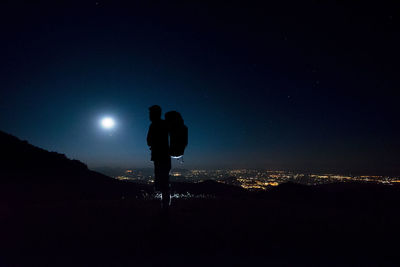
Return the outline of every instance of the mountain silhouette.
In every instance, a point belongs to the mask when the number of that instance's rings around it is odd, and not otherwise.
[[[73,179],[76,175],[80,176],[85,174],[89,174],[90,172],[85,164],[77,160],[68,159],[65,155],[55,152],[50,152],[30,144],[26,141],[22,141],[16,137],[1,131],[0,132],[0,139],[1,153],[0,157],[1,163],[1,169],[0,170],[2,179],[9,179],[13,178],[18,179],[30,179],[30,177],[35,177],[37,182],[47,179],[61,179],[67,177]]]
[[[50,152],[30,144],[0,130],[0,147],[2,148],[0,159],[0,172],[1,198],[16,199],[24,200],[25,199],[61,199],[65,200],[69,199],[84,198],[135,197],[141,194],[142,190],[148,191],[150,187],[143,185],[139,185],[132,183],[116,180],[100,173],[89,170],[85,164],[77,160],[68,159],[65,155],[55,152]]]
[[[400,200],[400,187],[366,183],[344,183],[310,186],[288,183],[273,187],[268,191],[251,192],[239,187],[212,181],[197,183],[172,183],[172,192],[209,195],[215,196],[209,198],[183,197],[174,199],[171,208],[171,220],[167,230],[160,222],[158,199],[142,197],[152,194],[152,186],[117,180],[90,170],[80,161],[68,159],[65,155],[41,149],[4,132],[0,132],[1,159],[0,176],[0,266],[199,266],[256,266],[260,265],[285,266],[398,266],[397,247],[392,245],[398,240],[400,219],[398,204]]]

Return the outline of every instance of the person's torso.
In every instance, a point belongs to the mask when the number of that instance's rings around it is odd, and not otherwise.
[[[151,137],[151,142],[152,158],[169,157],[169,147],[168,132],[168,128],[164,120],[159,120],[161,121],[154,122],[150,125]]]

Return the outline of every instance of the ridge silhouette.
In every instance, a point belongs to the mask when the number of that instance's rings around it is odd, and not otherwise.
[[[41,176],[54,175],[53,171],[59,171],[58,175],[82,174],[89,171],[85,164],[77,160],[68,159],[65,155],[55,152],[50,152],[30,144],[26,141],[21,140],[16,137],[1,131],[0,132],[0,138],[1,154],[0,158],[1,170],[2,173],[8,172],[9,175],[20,172],[39,173]]]
[[[9,198],[22,200],[27,199],[61,199],[98,198],[115,198],[123,196],[137,196],[143,191],[148,191],[147,186],[117,180],[94,171],[89,170],[85,164],[77,160],[68,159],[65,155],[55,152],[50,152],[30,144],[0,130],[0,147],[2,148],[0,159],[0,199],[5,199]]]
[[[250,192],[241,188],[210,181],[195,184],[175,183],[174,187],[178,193],[213,194],[213,198],[176,199],[170,211],[172,215],[168,232],[161,235],[162,230],[157,219],[158,200],[136,198],[145,190],[150,190],[149,186],[120,181],[89,170],[84,164],[67,158],[61,154],[41,149],[4,132],[0,132],[0,145],[4,148],[1,152],[0,189],[0,266],[125,266],[129,265],[150,266],[168,265],[181,266],[196,265],[200,266],[209,265],[227,266],[242,265],[321,266],[398,266],[396,243],[400,235],[398,205],[400,198],[400,187],[375,184],[344,183],[307,186],[290,183],[283,184],[264,192]],[[50,163],[54,164],[50,173],[45,167]],[[29,164],[32,159],[36,162],[35,166]],[[27,168],[21,162],[28,162]],[[12,170],[19,173],[12,176]]]

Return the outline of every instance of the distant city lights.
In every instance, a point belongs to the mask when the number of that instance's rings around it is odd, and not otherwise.
[[[344,182],[342,183],[352,182],[375,183],[389,185],[400,184],[400,177],[394,177],[371,175],[350,175],[330,173],[304,173],[278,170],[244,169],[235,169],[231,170],[227,169],[208,170],[192,169],[194,170],[180,169],[176,169],[170,172],[170,178],[172,182],[179,182],[200,183],[208,180],[212,180],[219,183],[241,187],[251,191],[267,190],[281,184],[289,182],[311,186],[314,185]],[[119,180],[124,180],[151,185],[154,183],[154,175],[151,171],[145,170],[135,170],[129,169],[113,177]],[[177,196],[177,198],[188,198],[193,196]]]

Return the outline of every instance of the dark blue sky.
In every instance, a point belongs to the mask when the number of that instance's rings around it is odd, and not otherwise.
[[[106,166],[151,166],[149,154],[145,141],[148,125],[148,107],[158,103],[164,111],[175,110],[180,111],[189,129],[189,140],[184,167],[250,167],[332,171],[399,172],[399,73],[399,11],[393,3],[376,6],[359,5],[328,1],[323,4],[282,2],[278,6],[237,1],[227,4],[189,2],[156,4],[148,2],[124,4],[102,0],[69,2],[55,4],[40,0],[37,4],[1,3],[0,115],[1,129],[42,148],[63,153],[86,163],[91,167]],[[106,114],[117,119],[117,126],[111,135],[99,127],[99,119]]]

